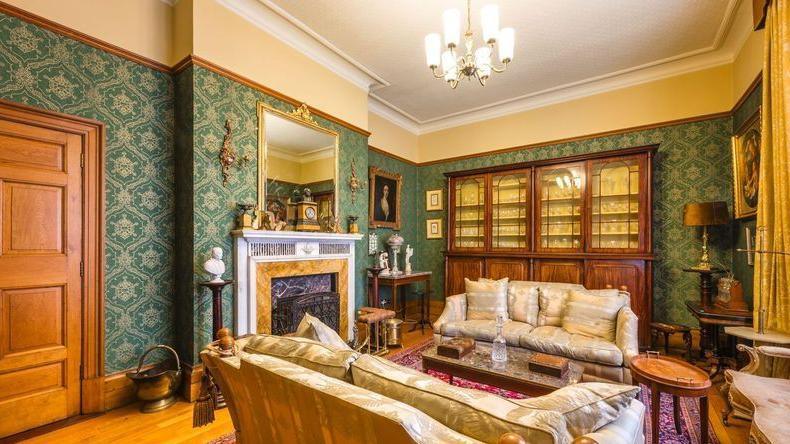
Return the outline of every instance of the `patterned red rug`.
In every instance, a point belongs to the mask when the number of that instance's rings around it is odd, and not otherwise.
[[[689,398],[681,398],[680,410],[683,433],[679,434],[675,432],[671,402],[671,396],[665,394],[661,400],[660,429],[660,443],[665,444],[697,444],[701,442],[700,435],[700,417],[698,400]],[[426,339],[425,341],[411,347],[387,356],[389,360],[408,367],[421,370],[421,352],[433,345],[433,339]],[[528,398],[523,394],[456,377],[453,380],[455,385],[484,391],[508,398],[519,399]],[[647,407],[645,414],[645,434],[646,442],[651,442],[650,411],[650,388],[643,385],[641,387],[640,399]],[[232,444],[236,442],[235,434],[229,433],[209,442],[209,444]],[[449,375],[433,371],[426,372],[445,381],[449,381]],[[709,426],[710,443],[716,444],[720,443],[713,432],[712,425]]]

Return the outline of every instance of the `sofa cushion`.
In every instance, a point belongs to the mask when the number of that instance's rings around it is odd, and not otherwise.
[[[295,336],[309,339],[333,346],[339,349],[352,350],[344,340],[330,327],[317,318],[306,312],[296,329]]]
[[[361,355],[353,350],[341,349],[309,339],[292,336],[288,337],[268,335],[258,335],[250,339],[243,350],[248,353],[261,354],[276,357],[302,366],[328,376],[347,381],[351,381],[350,364]]]
[[[616,289],[609,293],[598,292],[594,293],[584,290],[571,290],[570,295],[566,302],[561,326],[570,333],[597,337],[613,343],[615,339],[618,312],[624,305],[624,300]]]
[[[617,419],[624,410],[628,408],[631,402],[640,391],[640,387],[627,385],[593,382],[589,383],[581,383],[561,388],[547,395],[514,401],[526,407],[560,412],[564,415],[568,432],[574,437],[593,432]]]
[[[529,334],[521,336],[520,346],[532,350],[550,354],[563,356],[578,360],[616,366],[623,365],[623,355],[614,343],[598,338],[577,334],[570,333],[560,327],[548,326],[534,328]]]
[[[485,280],[476,282],[465,278],[465,289],[467,301],[467,320],[484,319],[496,319],[497,313],[503,313],[507,318],[507,299],[508,277],[497,281]]]
[[[492,342],[496,335],[496,321],[492,320],[469,320],[465,321],[454,321],[448,322],[442,325],[441,333],[443,336],[454,337],[463,336],[472,338],[483,341]],[[519,346],[521,336],[529,333],[535,327],[526,323],[515,321],[507,321],[503,327],[503,334],[508,345],[515,346]]]
[[[570,439],[567,433],[564,419],[560,413],[524,407],[510,400],[481,391],[453,386],[442,381],[415,370],[404,367],[379,357],[368,355],[364,355],[354,362],[352,369],[355,385],[359,386],[412,406],[420,410],[454,430],[484,442],[495,443],[504,432],[513,432],[523,437],[528,443],[567,443]]]
[[[618,444],[631,444],[644,442],[644,422],[645,406],[637,399],[631,401],[630,405],[617,419],[594,432],[584,435],[585,438],[589,438],[595,443]]]
[[[514,320],[527,323],[533,326],[537,326],[537,321],[539,309],[539,290],[537,282],[523,281],[510,281],[508,287],[508,307],[509,317]]]

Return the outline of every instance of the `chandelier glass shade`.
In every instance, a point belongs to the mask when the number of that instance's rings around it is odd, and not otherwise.
[[[489,4],[481,7],[482,34],[484,45],[474,50],[474,37],[471,27],[471,0],[467,0],[467,27],[463,36],[465,52],[461,55],[457,54],[461,38],[461,16],[458,9],[445,10],[442,16],[443,26],[444,48],[442,44],[442,36],[438,33],[428,34],[425,39],[426,62],[435,77],[443,79],[454,89],[463,78],[471,80],[475,77],[483,87],[493,72],[502,73],[513,59],[515,37],[513,28],[499,28],[499,10],[497,5]],[[501,66],[496,66],[492,61],[495,49]]]

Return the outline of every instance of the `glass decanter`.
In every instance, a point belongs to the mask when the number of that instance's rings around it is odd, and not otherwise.
[[[505,321],[505,313],[499,312],[496,317],[496,329],[497,333],[492,345],[492,356],[491,356],[493,363],[503,365],[507,362],[507,348],[506,341],[503,335],[503,328]]]

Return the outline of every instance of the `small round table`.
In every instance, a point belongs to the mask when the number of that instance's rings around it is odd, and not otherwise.
[[[706,372],[679,359],[659,355],[657,352],[648,352],[632,359],[629,366],[634,380],[639,383],[643,383],[651,388],[651,404],[652,444],[659,444],[660,392],[672,394],[674,424],[677,432],[681,433],[679,405],[679,397],[700,397],[700,415],[702,444],[708,444],[708,390],[711,386],[711,382]]]

